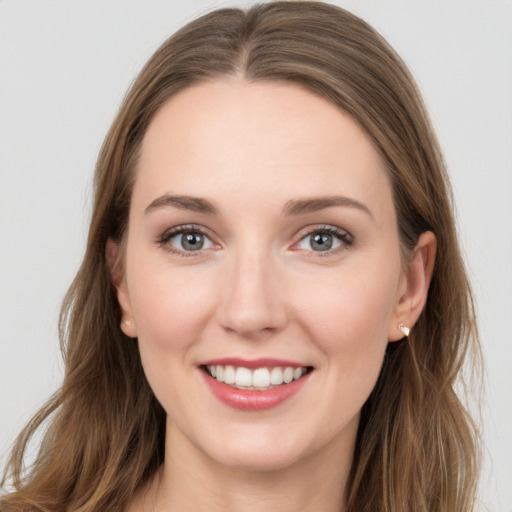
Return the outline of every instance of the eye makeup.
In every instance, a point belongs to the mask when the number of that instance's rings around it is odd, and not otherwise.
[[[311,257],[326,257],[336,255],[341,251],[346,250],[354,244],[354,236],[345,230],[332,225],[322,224],[303,228],[295,238],[300,238],[290,246],[291,251],[311,252]],[[173,227],[166,230],[156,238],[156,243],[165,250],[180,257],[190,257],[202,255],[208,250],[219,250],[222,246],[214,241],[214,237],[209,230],[200,225],[194,224],[187,224]]]

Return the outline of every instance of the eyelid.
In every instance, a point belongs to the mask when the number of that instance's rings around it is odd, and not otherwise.
[[[211,250],[215,250],[221,246],[213,239],[215,238],[210,231],[202,226],[194,224],[187,224],[185,225],[180,225],[174,226],[166,230],[156,238],[156,243],[169,252],[184,257],[190,257],[204,255],[205,252]],[[181,250],[169,244],[169,241],[173,238],[181,234],[190,233],[190,232],[197,233],[207,238],[212,243],[212,247],[204,249],[199,249],[196,251],[189,251]]]
[[[210,230],[201,225],[193,224],[176,225],[166,230],[160,235],[156,237],[156,243],[161,246],[167,251],[184,257],[199,256],[210,250],[218,250],[222,245],[215,241],[215,237]],[[291,247],[292,250],[298,250],[314,254],[317,257],[327,257],[347,249],[353,245],[354,241],[354,237],[349,231],[330,224],[318,224],[304,227],[296,235],[296,240]],[[172,246],[168,243],[173,237],[188,232],[193,232],[198,233],[208,238],[212,242],[212,247],[195,251],[185,251]],[[328,249],[324,251],[317,251],[297,248],[298,244],[307,237],[317,233],[328,233],[338,238],[341,242],[340,246],[333,249]]]
[[[300,230],[297,234],[297,241],[293,243],[292,250],[298,250],[313,253],[317,257],[326,257],[338,253],[339,251],[349,249],[353,244],[355,239],[353,235],[346,230],[330,224],[323,224],[319,225],[314,225],[308,226]],[[302,242],[307,237],[317,233],[327,233],[336,237],[341,241],[341,245],[333,249],[329,249],[324,251],[317,251],[298,248],[298,244]]]

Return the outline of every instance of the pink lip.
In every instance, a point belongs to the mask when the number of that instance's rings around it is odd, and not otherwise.
[[[298,393],[308,380],[311,372],[307,373],[299,379],[287,384],[280,385],[266,390],[250,390],[238,389],[218,381],[212,377],[205,371],[200,369],[206,384],[216,398],[229,407],[244,411],[261,411],[270,409],[277,406]],[[273,364],[272,366],[281,366]],[[287,364],[283,366],[292,366]]]
[[[254,369],[266,367],[268,368],[277,367],[291,367],[295,368],[308,366],[307,365],[292,361],[269,358],[262,358],[251,360],[246,360],[239,358],[224,358],[211,360],[200,363],[200,366],[227,365],[238,367],[244,367],[250,369]]]

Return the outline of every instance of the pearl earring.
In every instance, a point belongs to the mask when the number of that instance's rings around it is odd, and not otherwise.
[[[405,337],[409,337],[410,329],[410,328],[406,326],[402,323],[401,322],[398,326],[398,329],[403,333]]]

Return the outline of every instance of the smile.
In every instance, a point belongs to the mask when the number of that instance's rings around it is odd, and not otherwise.
[[[299,379],[309,371],[311,367],[294,367],[290,366],[262,367],[254,369],[250,369],[245,367],[236,367],[232,365],[208,365],[204,367],[208,374],[219,382],[223,383],[234,388],[244,390],[259,390],[263,391],[279,386],[288,384]]]
[[[294,362],[274,359],[262,359],[250,361],[232,358],[205,362],[199,366],[205,383],[215,397],[226,406],[243,411],[261,411],[271,409],[290,399],[306,386],[314,369],[312,366],[303,366]]]

